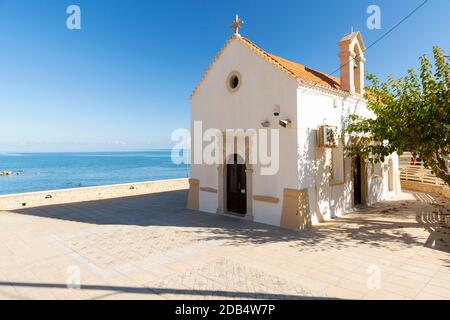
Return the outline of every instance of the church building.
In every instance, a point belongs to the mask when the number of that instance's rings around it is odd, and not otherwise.
[[[344,133],[349,114],[357,114],[368,117],[372,115],[363,96],[364,86],[365,45],[360,32],[352,32],[342,37],[338,43],[339,53],[335,63],[340,65],[340,77],[335,77],[269,53],[238,33],[242,22],[237,16],[232,26],[234,32],[214,59],[191,95],[191,173],[188,201],[188,208],[214,214],[224,214],[291,229],[301,229],[345,214],[359,207],[394,198],[400,191],[398,157],[393,153],[384,163],[372,164],[360,157],[347,157],[344,147],[356,138]],[[219,145],[224,161],[216,164],[195,161],[193,151],[205,148],[205,143],[195,137],[194,126],[200,122],[203,131],[213,127],[222,133]],[[277,135],[268,134],[269,144],[278,143],[277,153],[269,156],[279,158],[276,172],[272,174],[261,174],[265,164],[260,162],[253,145],[255,132],[260,130],[277,131]],[[243,129],[232,135],[227,133],[231,129]],[[236,140],[245,142],[236,148]]]

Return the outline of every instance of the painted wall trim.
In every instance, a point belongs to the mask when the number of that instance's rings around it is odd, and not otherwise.
[[[256,201],[264,202],[268,203],[272,203],[276,204],[279,203],[279,198],[277,197],[266,196],[260,195],[254,195],[253,198]]]
[[[218,192],[218,190],[214,188],[210,187],[200,187],[200,191],[211,193],[213,193],[217,194]]]

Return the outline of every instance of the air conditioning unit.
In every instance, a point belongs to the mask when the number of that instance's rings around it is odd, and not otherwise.
[[[338,127],[334,126],[323,125],[319,127],[318,132],[318,147],[323,148],[333,148],[337,147],[338,143],[338,135],[337,128]]]

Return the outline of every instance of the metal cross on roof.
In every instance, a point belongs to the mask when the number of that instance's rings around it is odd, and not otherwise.
[[[238,15],[235,15],[235,17],[234,21],[230,26],[230,28],[234,29],[234,34],[238,35],[239,33],[239,29],[244,22],[243,20],[239,19]]]

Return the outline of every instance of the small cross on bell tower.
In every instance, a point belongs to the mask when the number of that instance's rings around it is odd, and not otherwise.
[[[239,19],[238,15],[235,15],[235,17],[234,21],[230,26],[230,28],[234,29],[234,33],[235,35],[239,35],[239,29],[244,22],[243,20]]]

